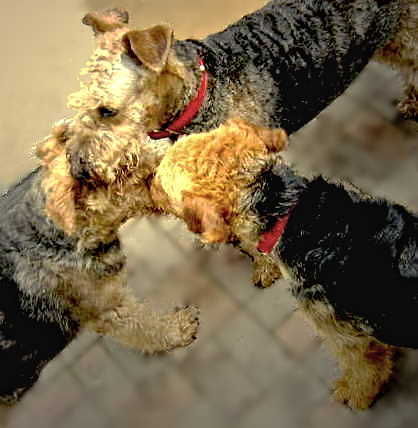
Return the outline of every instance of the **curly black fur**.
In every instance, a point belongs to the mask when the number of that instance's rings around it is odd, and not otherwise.
[[[274,251],[275,255],[287,266],[296,280],[292,290],[297,299],[321,300],[332,306],[338,319],[347,321],[386,344],[405,347],[418,348],[418,335],[415,329],[418,319],[418,216],[409,212],[402,206],[380,199],[376,199],[345,189],[343,185],[330,183],[320,177],[310,181],[297,176],[290,168],[278,165],[269,174],[265,174],[258,182],[264,181],[263,185],[257,185],[254,194],[253,209],[265,224],[271,225],[289,211],[289,202],[294,203],[286,229]]]
[[[247,111],[248,116],[243,118],[268,127],[283,128],[289,133],[293,133],[317,115],[349,86],[369,61],[376,50],[388,41],[398,28],[401,9],[401,0],[273,0],[261,9],[243,18],[223,31],[209,36],[201,41],[194,40],[178,41],[175,47],[178,56],[191,67],[197,65],[196,55],[203,58],[212,77],[208,96],[201,112],[187,129],[187,133],[205,131],[218,127],[236,108],[228,103],[226,94],[234,94],[237,100],[244,96],[252,99],[262,112]]]
[[[0,404],[12,405],[37,381],[43,367],[64,349],[66,345],[72,341],[78,333],[79,325],[59,303],[47,289],[47,284],[34,284],[28,289],[20,276],[26,274],[18,270],[19,259],[34,260],[33,268],[37,269],[36,261],[40,258],[54,259],[72,250],[72,244],[53,225],[45,216],[36,201],[38,200],[34,185],[40,170],[36,170],[0,198],[0,367]]]

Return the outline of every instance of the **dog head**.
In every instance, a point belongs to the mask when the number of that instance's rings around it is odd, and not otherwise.
[[[38,144],[36,152],[43,168],[42,188],[45,194],[45,204],[46,214],[68,235],[84,239],[86,246],[114,238],[118,228],[122,223],[131,217],[154,212],[154,205],[150,195],[148,182],[153,175],[169,144],[162,142],[156,143],[151,141],[141,144],[132,139],[123,139],[119,141],[107,139],[105,130],[94,135],[86,132],[70,119],[59,122],[53,129],[51,135]]]
[[[83,23],[92,27],[97,47],[81,73],[81,89],[69,97],[69,107],[77,111],[74,123],[86,138],[112,140],[111,144],[129,144],[133,141],[142,142],[147,138],[148,133],[158,128],[179,111],[186,90],[185,86],[186,76],[195,79],[191,72],[186,71],[185,67],[177,58],[172,48],[174,40],[173,31],[168,25],[159,25],[143,30],[132,30],[128,28],[128,12],[118,9],[114,9],[103,12],[94,12],[84,16]]]
[[[183,138],[170,148],[157,170],[156,175],[151,187],[151,193],[155,203],[162,211],[171,213],[183,219],[191,231],[201,234],[202,240],[207,243],[227,242],[237,237],[237,225],[242,224],[246,215],[245,204],[246,197],[250,192],[252,183],[269,162],[280,159],[278,153],[287,146],[287,136],[283,130],[272,130],[253,126],[239,119],[233,119],[212,132],[198,134]]]

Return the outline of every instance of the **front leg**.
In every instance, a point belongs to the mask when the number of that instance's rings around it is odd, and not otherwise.
[[[86,327],[91,329],[100,334],[110,336],[122,344],[141,350],[147,353],[153,353],[171,350],[178,347],[184,347],[193,342],[196,338],[199,322],[198,316],[199,312],[196,307],[191,306],[165,314],[161,314],[153,310],[149,304],[139,302],[125,289],[125,294],[119,297],[117,304],[106,310],[95,319],[87,323]]]
[[[259,288],[267,288],[274,284],[274,282],[282,277],[279,265],[274,259],[267,255],[260,252],[251,245],[246,245],[240,242],[240,250],[245,254],[249,256],[252,260],[253,271],[252,280],[253,285]]]
[[[410,120],[418,122],[418,89],[412,85],[409,85],[405,91],[405,98],[398,104],[398,109],[404,119]],[[416,78],[418,82],[418,71]]]
[[[274,282],[280,279],[282,275],[279,267],[277,263],[273,261],[270,257],[263,255],[256,254],[253,258],[253,271],[252,280],[255,287],[262,288],[267,288],[274,284]]]

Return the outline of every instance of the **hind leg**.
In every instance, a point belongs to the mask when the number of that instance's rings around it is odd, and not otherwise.
[[[336,358],[342,373],[341,377],[335,382],[333,397],[339,402],[346,404],[353,409],[360,410],[367,409],[376,399],[392,376],[394,365],[394,360],[397,348],[383,344],[355,328],[349,322],[336,320],[332,307],[324,302],[314,301],[302,303],[301,308],[306,317],[313,325],[323,339],[325,344]]]
[[[342,338],[336,341],[332,338],[327,338],[326,342],[337,359],[343,375],[335,382],[333,396],[336,401],[346,404],[353,409],[362,410],[367,409],[376,399],[392,376],[394,365],[395,348],[382,344],[371,338],[367,337],[355,341],[358,343],[353,343],[349,338],[345,344]]]

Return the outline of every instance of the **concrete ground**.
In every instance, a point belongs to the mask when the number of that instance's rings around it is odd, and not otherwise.
[[[193,302],[201,306],[201,330],[198,341],[190,347],[164,356],[146,357],[91,334],[84,334],[47,367],[37,385],[12,412],[9,428],[138,427],[207,428],[294,428],[354,427],[407,428],[418,425],[418,353],[409,350],[401,361],[397,381],[373,408],[359,414],[330,401],[329,386],[337,374],[335,364],[297,313],[284,281],[263,292],[250,285],[250,267],[247,260],[230,248],[217,251],[200,250],[181,225],[173,220],[146,219],[129,223],[122,233],[123,243],[129,258],[130,284],[138,294],[163,306]],[[2,45],[0,139],[1,160],[0,185],[3,189],[37,164],[31,152],[33,145],[48,132],[52,122],[71,113],[65,106],[67,95],[77,87],[77,73],[93,47],[90,30],[80,24],[80,17],[89,10],[116,5],[107,0],[39,1],[0,2]],[[349,91],[293,138],[288,157],[300,171],[309,175],[320,173],[339,179],[343,178],[376,195],[389,197],[418,211],[418,140],[416,127],[397,119],[393,103],[399,95],[399,82],[391,71],[372,63]],[[262,5],[264,0],[216,0],[198,2],[190,0],[118,0],[117,5],[130,9],[134,24],[142,27],[163,21],[173,23],[178,37],[199,37],[217,30],[242,15]]]

